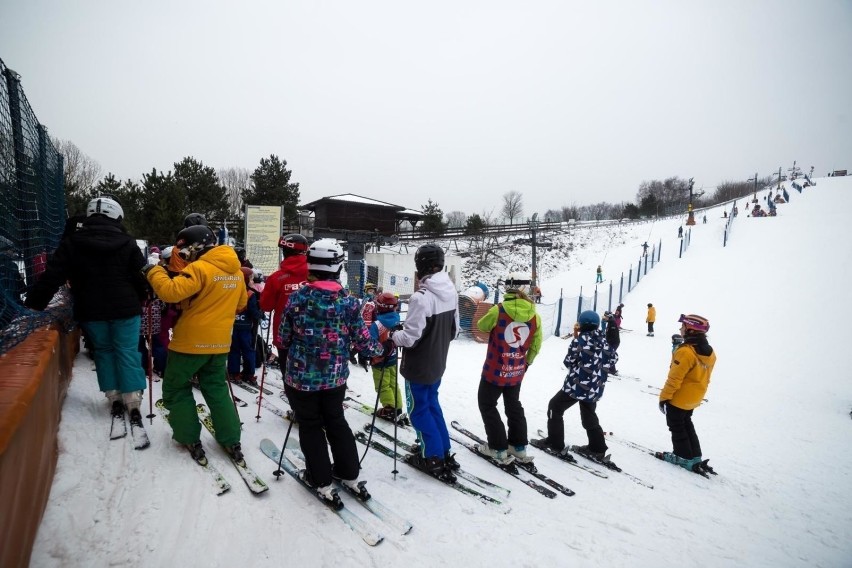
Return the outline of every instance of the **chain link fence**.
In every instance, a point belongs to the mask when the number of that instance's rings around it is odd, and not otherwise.
[[[47,258],[56,248],[62,235],[65,222],[65,201],[62,157],[51,142],[46,128],[39,123],[25,96],[18,74],[9,68],[0,59],[0,220],[0,343],[0,355],[5,353],[24,339],[35,329],[50,323],[60,322],[64,327],[72,326],[70,304],[67,294],[59,294],[46,312],[33,312],[23,307],[26,291],[44,270]]]

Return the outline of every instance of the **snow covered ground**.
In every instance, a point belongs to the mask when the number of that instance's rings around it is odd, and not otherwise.
[[[400,463],[394,480],[391,459],[369,451],[362,474],[373,494],[415,523],[411,533],[402,537],[384,525],[385,542],[371,548],[286,475],[277,482],[271,474],[275,466],[257,448],[262,437],[282,443],[287,423],[266,411],[257,422],[257,406],[241,409],[244,445],[250,465],[265,476],[272,489],[260,497],[251,495],[206,432],[202,432],[209,456],[234,486],[229,493],[215,497],[208,478],[170,438],[170,428],[158,416],[148,428],[153,445],[145,451],[133,451],[129,439],[108,442],[108,411],[87,357],[79,356],[63,413],[57,474],[32,557],[33,567],[161,566],[418,566],[828,566],[852,566],[852,454],[849,450],[852,377],[842,356],[849,344],[852,313],[846,292],[852,275],[852,241],[848,238],[846,205],[852,188],[851,177],[822,179],[778,209],[778,217],[751,219],[743,212],[735,222],[728,246],[723,248],[721,208],[693,228],[691,248],[677,259],[677,220],[658,222],[620,239],[599,238],[576,250],[569,267],[547,272],[543,285],[546,302],[581,285],[593,288],[594,268],[604,261],[604,276],[615,277],[639,256],[641,242],[663,240],[663,260],[625,300],[624,321],[619,368],[626,378],[610,381],[597,410],[605,430],[655,449],[670,449],[669,434],[650,387],[664,384],[670,357],[670,340],[680,313],[699,313],[711,320],[710,341],[719,357],[705,403],[694,416],[705,454],[720,475],[708,480],[617,443],[610,444],[611,458],[627,471],[655,485],[650,490],[615,472],[602,480],[538,452],[538,469],[576,491],[573,497],[544,498],[461,447],[457,457],[466,469],[511,489],[508,515],[459,493]],[[453,343],[441,393],[445,416],[484,434],[475,399],[485,346],[466,340]],[[545,425],[547,401],[561,387],[567,340],[548,338],[524,382],[522,394],[531,435]],[[374,399],[371,377],[356,367],[349,384],[370,405]],[[568,443],[586,443],[576,406],[565,414]],[[657,306],[657,335],[651,339],[643,333],[646,303]],[[368,417],[352,410],[346,412],[353,430],[363,427]],[[354,503],[352,509],[366,518],[366,511]]]

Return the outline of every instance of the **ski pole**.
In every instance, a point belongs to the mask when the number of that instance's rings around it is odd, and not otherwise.
[[[266,358],[267,360],[266,352],[267,344],[264,343],[263,357],[261,377],[260,387],[260,391],[258,399],[258,412],[256,418],[258,422],[261,417],[261,405],[264,392],[264,388],[267,364]],[[257,353],[257,341],[262,338],[258,333],[256,328],[253,328],[254,342],[253,348]],[[269,332],[269,326],[266,331]]]
[[[370,431],[368,437],[367,445],[361,458],[359,464],[363,463],[369,449],[369,444],[372,438],[374,428],[377,416],[377,410],[380,397],[380,394],[384,378],[385,367],[383,367],[382,372],[380,376],[380,381],[377,389],[376,400],[374,406],[374,410],[372,418]]]
[[[239,420],[240,417],[237,408],[236,398],[233,392],[232,384],[228,377],[227,370],[226,371],[226,375],[225,379],[228,386],[236,414]],[[243,423],[240,421],[241,428]]]
[[[147,371],[149,398],[149,424],[152,424],[154,415],[153,410],[153,397],[152,393],[153,375],[153,341],[152,337],[153,319],[152,299],[150,297],[146,309],[147,313],[148,327],[147,339],[148,345],[148,367]]]
[[[398,427],[398,414],[394,421],[394,468],[392,472],[395,480],[398,473],[397,466],[397,449]],[[399,393],[398,384],[398,357],[395,361],[395,364],[394,399],[395,412],[400,408],[398,398]],[[393,351],[397,351],[395,347]]]
[[[276,478],[277,481],[283,473],[281,468],[284,456],[284,452],[286,448],[294,422],[295,420],[290,421],[285,437],[284,443],[280,455],[278,465],[278,469],[273,472],[273,474]],[[293,418],[295,419],[295,414]]]

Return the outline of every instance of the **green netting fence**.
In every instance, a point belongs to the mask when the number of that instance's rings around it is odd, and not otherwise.
[[[0,354],[4,354],[38,328],[51,323],[58,323],[65,327],[71,325],[71,312],[67,294],[59,294],[46,312],[34,312],[22,307],[27,287],[32,285],[44,269],[47,258],[56,248],[62,235],[66,216],[62,157],[51,142],[46,128],[39,123],[25,96],[18,74],[10,70],[0,58]]]

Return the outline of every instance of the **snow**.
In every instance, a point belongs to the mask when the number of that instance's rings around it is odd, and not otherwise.
[[[852,255],[844,204],[852,188],[851,178],[824,178],[778,207],[778,218],[747,218],[742,206],[727,247],[722,247],[722,209],[708,212],[708,224],[693,226],[690,249],[677,259],[677,228],[684,219],[660,221],[614,239],[604,232],[573,252],[569,266],[545,270],[545,301],[554,301],[562,287],[571,296],[578,285],[593,288],[595,266],[604,263],[604,277],[615,277],[638,259],[641,243],[663,241],[662,260],[625,299],[624,321],[619,370],[642,380],[611,380],[597,409],[604,429],[659,450],[671,449],[668,430],[647,385],[663,386],[670,358],[670,340],[680,313],[699,313],[711,320],[710,341],[719,357],[706,398],[693,416],[705,455],[720,475],[708,480],[619,444],[610,444],[612,459],[627,471],[655,485],[651,491],[614,472],[602,480],[533,450],[539,470],[575,490],[577,496],[546,499],[459,446],[457,457],[466,469],[512,489],[508,515],[467,497],[401,464],[395,479],[392,460],[370,451],[361,472],[372,494],[413,522],[414,528],[406,537],[383,525],[384,543],[371,548],[287,475],[276,481],[271,473],[276,466],[258,450],[262,437],[282,444],[287,424],[267,411],[256,421],[257,406],[242,407],[243,443],[250,464],[272,487],[260,497],[253,496],[206,432],[201,433],[211,460],[233,484],[229,493],[215,497],[208,477],[170,438],[171,432],[158,415],[148,427],[152,447],[134,452],[131,440],[108,441],[109,413],[88,359],[79,355],[64,408],[59,437],[60,453],[55,481],[33,553],[32,566],[374,566],[402,562],[409,566],[852,566],[852,454],[849,449],[852,376],[842,356],[849,343],[850,302],[845,301]],[[456,419],[480,435],[484,433],[475,400],[485,345],[460,340],[452,345],[440,396],[447,421]],[[567,341],[551,336],[525,378],[522,394],[531,436],[545,426],[547,401],[562,385]],[[375,400],[371,376],[354,367],[349,385],[369,405]],[[568,443],[586,443],[576,406],[565,414]],[[646,303],[657,306],[657,335],[651,339],[643,334]],[[353,429],[361,428],[368,418],[352,409],[346,413]],[[367,511],[353,503],[353,511],[370,521]],[[153,396],[160,397],[160,384],[155,382]],[[521,248],[515,263],[524,264]]]

